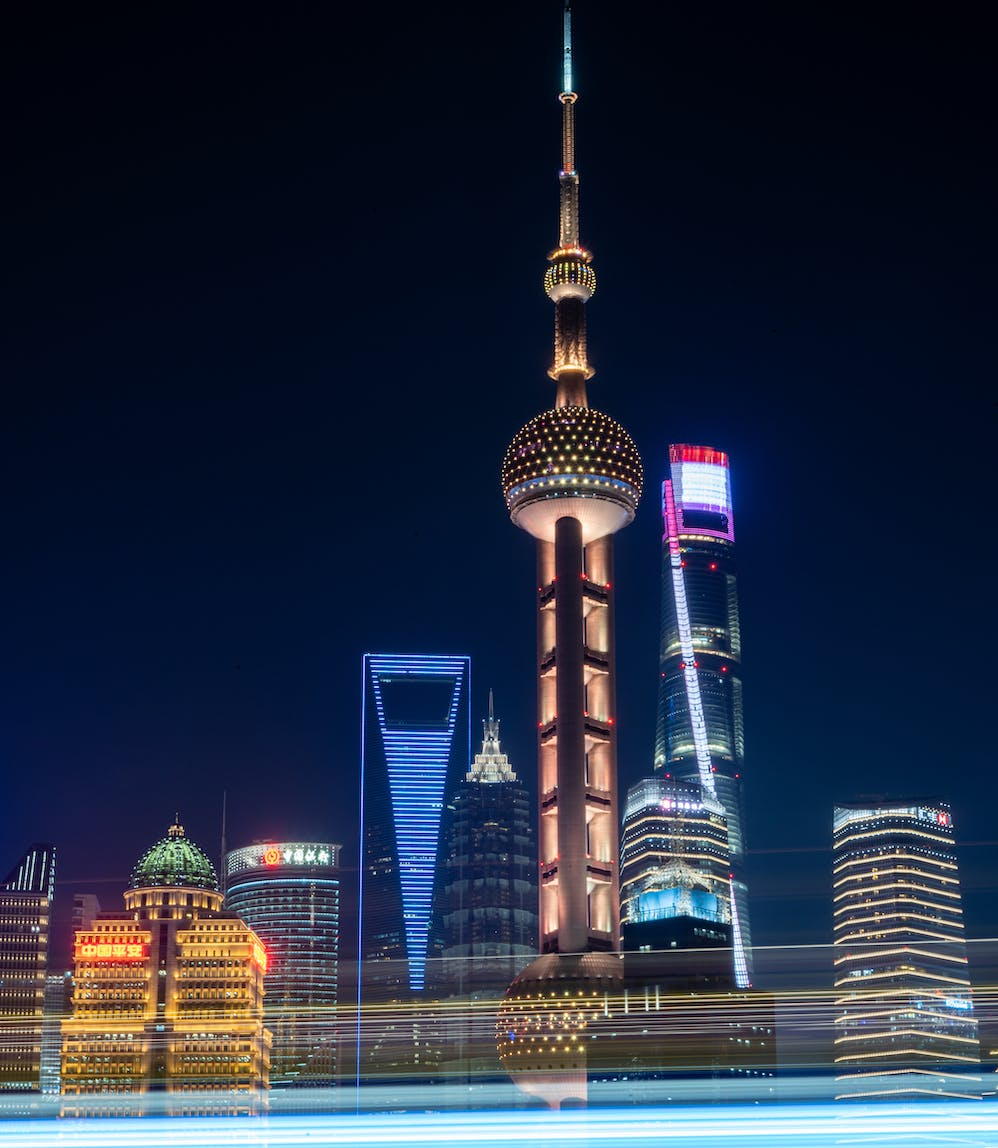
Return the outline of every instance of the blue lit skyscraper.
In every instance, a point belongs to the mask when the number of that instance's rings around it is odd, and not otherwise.
[[[363,658],[363,702],[360,888],[359,1000],[364,1001],[408,999],[423,992],[437,874],[441,824],[446,792],[465,772],[470,755],[470,658],[461,656],[369,654]]]

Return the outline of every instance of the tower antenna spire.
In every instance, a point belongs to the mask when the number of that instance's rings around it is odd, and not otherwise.
[[[559,228],[558,247],[548,255],[549,265],[545,278],[545,291],[555,304],[554,361],[548,373],[557,383],[556,406],[588,406],[585,383],[594,373],[587,356],[585,304],[595,290],[596,276],[591,264],[593,255],[581,245],[579,229],[579,178],[575,163],[575,133],[574,110],[578,95],[574,88],[571,0],[565,0],[563,14],[563,55],[562,89],[558,97],[562,105],[562,149],[559,182]]]
[[[563,19],[563,82],[562,93],[573,92],[572,26],[571,19],[571,0],[565,0]]]

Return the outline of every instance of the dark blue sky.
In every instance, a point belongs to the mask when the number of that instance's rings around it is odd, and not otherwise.
[[[180,809],[192,836],[214,849],[222,789],[229,791],[231,845],[268,835],[355,839],[361,653],[387,649],[471,654],[477,715],[493,685],[509,753],[533,775],[533,550],[505,518],[497,465],[512,433],[553,398],[546,374],[552,314],[541,288],[545,253],[556,241],[559,4],[217,6],[24,12],[8,33],[4,325],[5,610],[0,756],[6,782],[0,829],[10,864],[29,839],[58,843],[64,894],[92,888],[113,903],[134,859]],[[706,441],[732,454],[745,655],[748,814],[757,942],[827,941],[830,803],[862,792],[939,793],[951,799],[961,840],[970,935],[996,934],[992,490],[994,207],[988,60],[971,9],[874,11],[867,7],[609,5],[579,0],[576,23],[583,236],[596,253],[601,288],[590,307],[591,399],[633,430],[650,480],[637,522],[618,538],[620,763],[625,785],[651,765],[658,619],[658,489],[669,441]]]

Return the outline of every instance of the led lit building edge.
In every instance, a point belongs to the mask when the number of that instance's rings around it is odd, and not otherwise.
[[[364,680],[370,684],[387,775],[401,898],[409,989],[416,993],[424,988],[443,805],[463,690],[468,688],[470,660],[463,657],[408,655],[366,655]],[[395,723],[386,708],[383,681],[403,679],[409,675],[414,680],[436,679],[451,686],[445,719]],[[365,735],[362,774],[375,765],[367,759],[367,740]],[[462,738],[466,755],[470,749],[470,726]],[[361,856],[362,876],[369,859]]]

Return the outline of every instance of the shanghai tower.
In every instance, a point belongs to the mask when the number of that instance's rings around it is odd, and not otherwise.
[[[613,534],[633,520],[642,485],[642,465],[632,437],[619,423],[588,405],[587,382],[594,373],[587,354],[586,305],[597,285],[591,254],[580,242],[579,177],[575,161],[575,91],[572,72],[571,14],[566,3],[564,18],[564,74],[560,95],[562,131],[558,244],[549,255],[544,287],[555,308],[553,363],[548,373],[555,383],[554,406],[531,419],[513,438],[502,463],[502,486],[512,522],[536,540],[536,586],[539,818],[538,822],[540,955],[510,986],[498,1026],[499,1054],[521,1087],[554,1105],[586,1095],[586,1054],[581,1029],[565,1030],[563,994],[581,998],[602,994],[619,974],[620,927],[613,617]]]
[[[731,877],[731,927],[735,975],[740,986],[747,985],[751,968],[747,886],[744,877],[745,847],[742,781],[744,750],[741,668],[741,645],[735,561],[735,535],[728,454],[707,446],[674,443],[669,449],[669,475],[663,483],[662,598],[656,738],[654,762],[656,774],[678,781],[698,783],[704,798],[720,801],[727,821]]]

